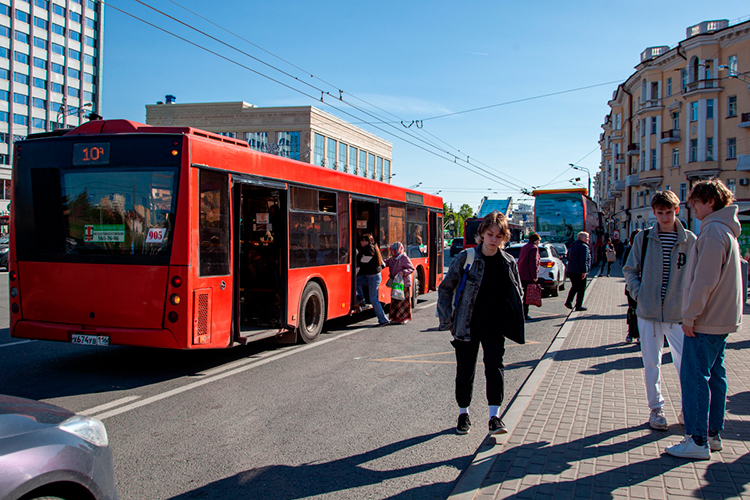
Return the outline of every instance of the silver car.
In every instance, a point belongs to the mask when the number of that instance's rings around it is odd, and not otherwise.
[[[553,245],[549,243],[541,243],[539,246],[540,264],[538,272],[538,282],[542,285],[543,289],[549,292],[551,296],[556,297],[559,295],[559,290],[565,290],[566,271],[566,267]],[[504,250],[512,255],[517,261],[524,244],[512,244]]]
[[[77,415],[60,407],[27,399],[0,395],[0,499],[7,500],[52,498],[66,500],[90,499],[101,500],[117,500],[112,456],[105,427],[102,422],[94,418]]]

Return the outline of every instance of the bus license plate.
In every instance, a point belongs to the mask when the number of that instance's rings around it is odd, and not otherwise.
[[[80,334],[72,334],[71,342],[75,344],[87,345],[98,346],[108,346],[110,340],[108,336],[100,336]]]

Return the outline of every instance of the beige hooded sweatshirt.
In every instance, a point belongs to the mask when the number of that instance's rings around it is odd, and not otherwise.
[[[728,334],[738,330],[741,324],[743,296],[739,245],[737,239],[742,229],[738,218],[738,207],[734,204],[711,213],[703,219],[697,239],[688,257],[687,272],[684,281],[682,314],[684,325],[693,327],[695,332],[707,334]]]

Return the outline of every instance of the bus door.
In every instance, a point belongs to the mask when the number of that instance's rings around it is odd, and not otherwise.
[[[241,342],[277,335],[285,326],[287,299],[287,232],[288,193],[286,184],[263,179],[234,175],[235,243],[235,277],[235,304],[234,323],[235,339]]]
[[[437,212],[431,211],[429,215],[429,232],[431,236],[430,240],[429,257],[428,261],[429,269],[429,274],[427,291],[432,290],[436,290],[438,285],[438,275],[443,273],[443,256],[444,252],[443,239],[443,215]]]
[[[359,252],[360,240],[361,236],[368,233],[374,236],[376,245],[380,243],[379,225],[380,221],[379,206],[379,200],[375,198],[355,195],[351,195],[352,236],[351,240],[353,248],[352,254],[352,304],[356,304],[356,285],[357,263],[356,256]],[[367,297],[367,291],[365,291],[365,297]]]

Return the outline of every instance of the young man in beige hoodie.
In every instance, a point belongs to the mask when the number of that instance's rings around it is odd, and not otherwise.
[[[723,449],[719,433],[723,429],[727,387],[726,370],[724,366],[724,355],[728,334],[738,330],[741,322],[743,297],[739,247],[737,239],[741,231],[737,205],[732,205],[733,195],[719,179],[696,183],[687,199],[701,225],[696,242],[688,257],[687,271],[683,294],[683,330],[685,335],[680,376],[685,426],[685,437],[681,443],[665,448],[668,454],[684,458],[709,459],[711,452]]]

